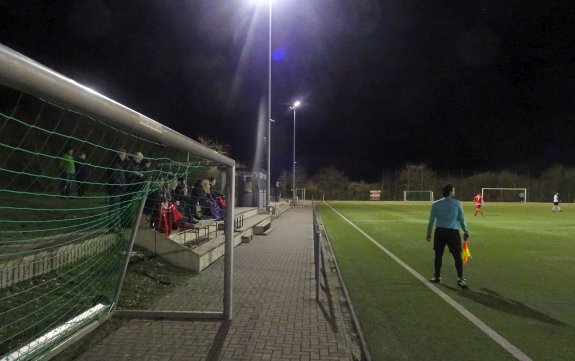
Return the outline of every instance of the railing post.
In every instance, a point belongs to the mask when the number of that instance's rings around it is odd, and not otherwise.
[[[233,313],[232,303],[233,303],[233,253],[234,231],[235,186],[235,165],[233,166],[227,167],[226,172],[227,179],[232,180],[228,184],[226,195],[227,201],[225,219],[225,243],[224,266],[224,320],[229,321],[232,319]]]
[[[312,199],[313,219],[313,228],[314,250],[314,261],[315,265],[314,270],[315,270],[316,292],[316,301],[319,302],[320,296],[320,264],[321,260],[320,253],[320,238],[319,227],[317,222],[315,204]]]

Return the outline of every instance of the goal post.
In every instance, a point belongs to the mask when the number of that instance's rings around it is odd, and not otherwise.
[[[485,202],[527,202],[527,188],[495,188],[492,187],[488,188],[481,188],[481,196]]]
[[[433,191],[427,190],[404,190],[403,195],[403,200],[404,202],[411,201],[434,201],[434,195]]]
[[[233,255],[236,218],[235,213],[236,161],[175,131],[156,121],[92,90],[0,44],[0,192],[2,196],[0,211],[0,360],[28,360],[49,359],[94,330],[116,314],[131,318],[204,319],[232,320],[233,282]],[[221,309],[183,310],[172,307],[119,310],[118,305],[137,241],[143,252],[160,256],[167,263],[189,268],[177,274],[193,277],[198,271],[174,257],[173,246],[178,247],[178,257],[193,257],[192,251],[179,240],[191,229],[183,229],[163,213],[175,214],[176,205],[170,203],[166,209],[162,198],[176,179],[204,179],[213,174],[225,179],[226,206],[223,238],[218,237],[218,254],[209,261],[224,257],[218,281],[209,288],[215,295],[220,291]],[[142,167],[121,182],[121,187],[110,179],[110,174],[118,172],[124,160],[142,158],[141,149],[150,168]],[[146,234],[166,234],[163,249],[155,246],[154,236],[150,242]],[[143,221],[145,208],[151,219],[156,211],[161,214],[155,228]],[[89,169],[87,178],[75,179],[74,175],[81,166]],[[66,163],[66,175],[59,175],[53,170]],[[85,154],[90,161],[74,160],[76,154]],[[191,212],[180,210],[191,220]],[[197,239],[196,234],[189,234],[190,239]],[[18,202],[7,202],[13,198]]]

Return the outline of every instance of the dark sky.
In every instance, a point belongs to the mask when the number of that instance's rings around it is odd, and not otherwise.
[[[575,160],[575,1],[532,1],[274,0],[273,16],[272,115],[272,179],[283,170],[292,171],[293,113],[288,106],[298,98],[304,103],[297,113],[296,155],[298,167],[305,167],[310,174],[320,167],[335,166],[353,180],[377,181],[383,169],[396,169],[409,162],[425,163],[433,168],[459,170],[542,169],[556,162],[571,165]],[[256,6],[252,0],[155,0],[9,1],[0,1],[0,43],[5,45],[85,85],[192,138],[203,135],[231,146],[231,157],[250,167],[254,162],[265,168],[265,153],[257,161],[258,139],[262,145],[267,94],[268,6]]]

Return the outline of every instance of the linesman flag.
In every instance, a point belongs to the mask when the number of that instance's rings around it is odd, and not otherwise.
[[[468,241],[464,241],[463,243],[462,258],[464,264],[467,263],[468,259],[468,258],[472,258],[467,242]]]

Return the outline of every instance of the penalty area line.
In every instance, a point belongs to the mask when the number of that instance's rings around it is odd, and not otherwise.
[[[471,322],[493,340],[501,346],[518,360],[525,361],[532,361],[532,359],[486,324],[460,304],[417,272],[404,262],[398,257],[374,239],[326,202],[324,202],[331,210],[337,214],[346,222],[359,232],[381,250],[436,294]]]

